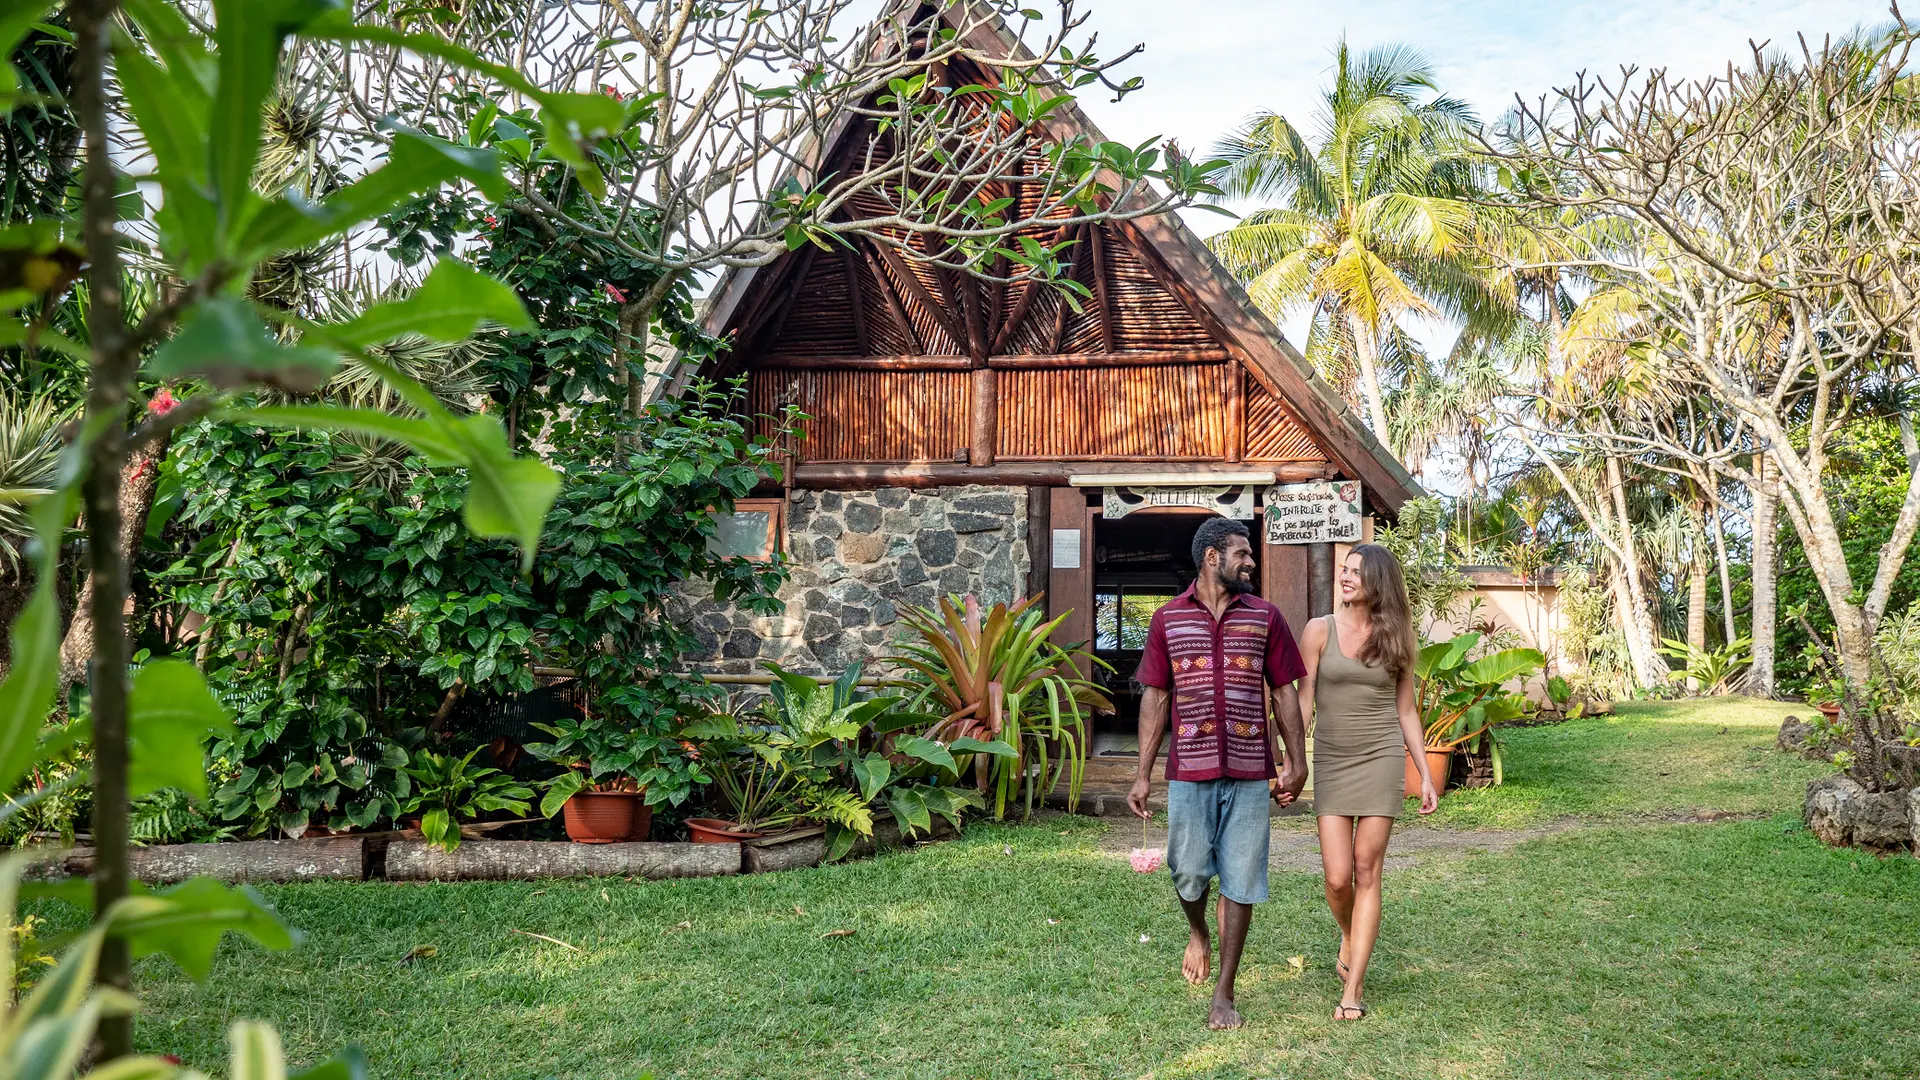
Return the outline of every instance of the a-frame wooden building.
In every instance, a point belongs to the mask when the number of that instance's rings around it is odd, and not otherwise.
[[[783,550],[795,565],[784,617],[755,619],[704,606],[689,614],[709,645],[706,670],[746,672],[766,658],[822,673],[885,652],[901,604],[928,605],[939,592],[976,592],[989,602],[1044,590],[1054,612],[1070,611],[1065,638],[1092,641],[1125,677],[1153,600],[1185,586],[1195,513],[1221,512],[1248,518],[1262,561],[1262,591],[1296,623],[1331,608],[1334,543],[1265,543],[1264,517],[1274,486],[1325,481],[1345,497],[1362,491],[1368,514],[1392,517],[1418,486],[1176,216],[1045,231],[1047,240],[1071,237],[1072,273],[1093,295],[1077,313],[1051,288],[996,284],[928,268],[868,240],[847,251],[800,250],[764,267],[727,273],[712,293],[706,325],[734,342],[733,351],[688,376],[745,377],[754,414],[798,405],[809,417],[783,481],[727,524],[737,550]],[[870,132],[849,128],[821,150],[828,170],[857,162]],[[1103,137],[1076,107],[1055,114],[1048,138]],[[1019,46],[1002,25],[979,29],[973,47],[1008,55]],[[982,71],[953,71],[956,84],[984,79]]]

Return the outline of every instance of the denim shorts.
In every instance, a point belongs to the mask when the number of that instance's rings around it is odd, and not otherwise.
[[[1270,829],[1270,798],[1268,781],[1224,778],[1205,781],[1169,781],[1167,864],[1180,898],[1190,902],[1205,897],[1211,878],[1219,877],[1221,895],[1241,904],[1257,904],[1268,900],[1268,868]]]

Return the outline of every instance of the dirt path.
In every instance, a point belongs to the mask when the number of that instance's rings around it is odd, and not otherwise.
[[[1504,852],[1528,840],[1582,829],[1641,824],[1704,823],[1762,816],[1709,812],[1660,818],[1608,821],[1568,818],[1535,827],[1516,829],[1464,829],[1410,828],[1397,830],[1391,839],[1385,870],[1409,869],[1425,858],[1453,856],[1467,852]],[[1294,825],[1282,825],[1271,830],[1269,865],[1276,869],[1308,871],[1320,870],[1318,834]],[[1101,850],[1122,858],[1142,841],[1137,823],[1116,822],[1101,839]],[[1164,826],[1156,824],[1148,828],[1146,846],[1163,849],[1168,835]]]

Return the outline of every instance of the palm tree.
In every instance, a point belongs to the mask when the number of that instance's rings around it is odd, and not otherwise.
[[[1286,117],[1262,110],[1214,147],[1213,155],[1227,162],[1216,179],[1225,199],[1285,203],[1258,210],[1210,241],[1211,248],[1248,287],[1254,302],[1274,317],[1310,306],[1314,315],[1307,353],[1325,375],[1362,403],[1370,424],[1383,442],[1392,439],[1381,370],[1391,342],[1411,317],[1446,317],[1490,333],[1516,309],[1510,281],[1492,274],[1477,256],[1503,222],[1473,199],[1480,189],[1481,169],[1467,143],[1479,123],[1466,103],[1437,93],[1431,62],[1418,51],[1402,45],[1379,46],[1354,57],[1343,40],[1335,49],[1335,72],[1317,115],[1318,145],[1312,148]]]

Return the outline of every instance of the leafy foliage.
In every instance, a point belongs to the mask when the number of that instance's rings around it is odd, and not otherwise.
[[[1064,778],[1068,784],[1068,806],[1076,806],[1089,750],[1089,720],[1093,712],[1113,708],[1101,687],[1080,675],[1081,666],[1103,663],[1082,647],[1062,648],[1051,637],[1066,614],[1047,622],[1041,593],[1012,605],[997,604],[983,616],[976,597],[942,597],[938,609],[909,609],[901,619],[918,638],[906,641],[897,662],[909,670],[913,706],[945,709],[945,715],[923,738],[971,762],[981,791],[993,790],[995,818],[1003,817],[1017,793],[1025,815]]]
[[[1532,706],[1523,694],[1505,690],[1506,683],[1531,677],[1543,667],[1546,659],[1538,650],[1523,648],[1505,649],[1473,659],[1472,655],[1483,638],[1479,633],[1473,632],[1423,646],[1415,664],[1425,745],[1432,749],[1451,749],[1464,745],[1483,750],[1491,757],[1495,785],[1503,780],[1502,753],[1493,732],[1494,725],[1523,716]]]

